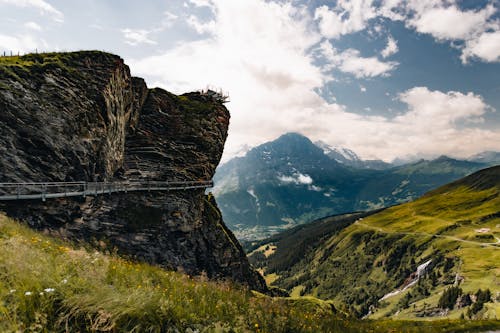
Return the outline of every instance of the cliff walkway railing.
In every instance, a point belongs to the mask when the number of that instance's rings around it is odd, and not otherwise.
[[[202,189],[213,187],[213,180],[208,181],[136,181],[114,182],[54,182],[32,183],[0,183],[0,200],[18,200],[41,199],[44,201],[50,198],[57,198],[83,196],[95,196],[105,194],[133,192],[142,191],[174,191],[179,190]]]

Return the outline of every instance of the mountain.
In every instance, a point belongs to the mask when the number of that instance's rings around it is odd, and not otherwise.
[[[265,240],[248,245],[252,262],[266,273],[266,278],[272,285],[286,289],[294,295],[312,295],[324,299],[332,300],[339,309],[343,304],[351,313],[372,318],[392,317],[404,319],[422,317],[442,317],[457,318],[462,315],[472,318],[496,318],[500,310],[498,299],[500,288],[497,282],[500,257],[500,165],[480,171],[430,192],[415,201],[375,212],[351,214],[326,218],[289,230]],[[455,291],[455,296],[450,295],[450,291]]]
[[[148,89],[143,79],[132,77],[129,68],[119,56],[96,51],[83,51],[68,53],[50,53],[0,58],[0,181],[17,183],[42,182],[116,182],[127,184],[137,182],[168,182],[211,180],[221,157],[227,134],[230,115],[222,102],[208,93],[194,92],[178,96],[161,89]],[[261,291],[267,290],[264,282],[250,266],[243,250],[231,231],[225,225],[213,196],[204,194],[205,188],[193,188],[188,190],[119,192],[114,194],[35,200],[0,201],[0,210],[38,230],[77,242],[86,242],[106,251],[114,251],[123,256],[196,275],[204,274],[210,278],[232,279]],[[8,189],[2,185],[0,195]]]
[[[322,141],[318,141],[313,143],[322,149],[325,155],[341,164],[350,165],[354,164],[361,161],[358,155],[353,151],[349,149],[341,147],[337,147],[331,146],[326,143]]]
[[[368,169],[366,166],[360,169],[347,165],[346,160],[357,161],[356,153],[344,151],[342,163],[326,155],[325,151],[332,153],[332,149],[326,150],[325,144],[320,144],[321,148],[302,135],[290,132],[273,141],[251,149],[245,156],[233,159],[218,167],[214,178],[215,182],[214,192],[225,220],[240,240],[262,238],[283,229],[329,215],[385,207],[412,200],[432,189],[483,168],[484,164],[456,160],[444,157],[431,161],[422,160],[415,163],[383,170]]]
[[[487,151],[472,156],[468,158],[468,161],[470,161],[487,164],[492,166],[495,165],[500,165],[500,152],[488,151]]]
[[[349,149],[341,147],[337,147],[331,146],[322,141],[318,141],[313,143],[323,150],[324,154],[328,156],[331,159],[346,166],[363,169],[369,169],[382,170],[387,169],[392,167],[392,165],[381,160],[361,160],[359,156],[353,151]]]

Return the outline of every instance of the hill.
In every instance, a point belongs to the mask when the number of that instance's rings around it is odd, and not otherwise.
[[[442,321],[433,323],[394,321],[360,321],[347,317],[333,307],[331,303],[312,298],[271,298],[257,293],[253,293],[229,282],[211,282],[202,277],[195,278],[176,272],[168,271],[146,264],[129,261],[112,254],[102,253],[41,234],[0,215],[0,331],[5,332],[276,332],[340,332],[345,333],[370,332],[381,333],[393,330],[411,333],[422,332],[460,332],[483,331],[498,328],[498,322],[486,322]]]
[[[352,312],[360,316],[402,318],[441,317],[457,318],[461,315],[472,318],[498,318],[500,314],[500,288],[498,282],[500,274],[500,166],[483,170],[426,194],[416,201],[392,207],[365,217],[358,215],[342,218],[324,219],[309,225],[309,229],[295,229],[258,244],[261,251],[254,251],[250,256],[251,261],[265,272],[268,282],[289,291],[294,295],[313,295],[322,299],[332,300],[339,308],[343,303]],[[292,245],[310,235],[326,229],[330,230],[305,249]],[[453,286],[457,295],[450,306],[443,308],[443,294]],[[487,288],[491,295],[476,305],[473,301],[481,298]],[[264,254],[265,248],[274,250]]]
[[[358,167],[363,164],[354,152],[330,148],[321,143],[319,147],[300,134],[288,133],[273,141],[251,149],[245,156],[233,159],[218,167],[214,178],[216,186],[214,192],[226,222],[239,239],[248,240],[263,238],[277,232],[321,217],[355,211],[376,209],[414,200],[426,192],[485,167],[485,164],[452,159],[444,156],[431,161],[424,160],[396,167],[385,166],[378,169],[369,165]]]

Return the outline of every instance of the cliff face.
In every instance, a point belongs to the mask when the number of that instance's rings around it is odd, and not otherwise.
[[[77,52],[73,53],[34,55],[0,59],[0,182],[132,180],[211,180],[221,157],[229,123],[229,113],[223,105],[210,97],[197,93],[191,93],[178,96],[160,89],[148,89],[143,79],[131,77],[129,69],[119,57],[99,52]],[[189,274],[205,273],[212,278],[230,278],[260,290],[266,289],[264,281],[250,266],[240,245],[225,225],[213,197],[205,195],[201,188],[187,191],[117,193],[93,197],[52,199],[45,202],[37,201],[0,202],[0,208],[9,215],[24,221],[35,228],[75,240],[83,240],[107,249],[116,249],[123,254],[171,269],[180,269]]]

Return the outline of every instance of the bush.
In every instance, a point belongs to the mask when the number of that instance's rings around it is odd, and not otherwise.
[[[462,289],[458,287],[452,286],[445,290],[440,298],[438,302],[438,307],[442,308],[443,309],[448,309],[452,310],[454,307],[458,298],[462,293]]]

